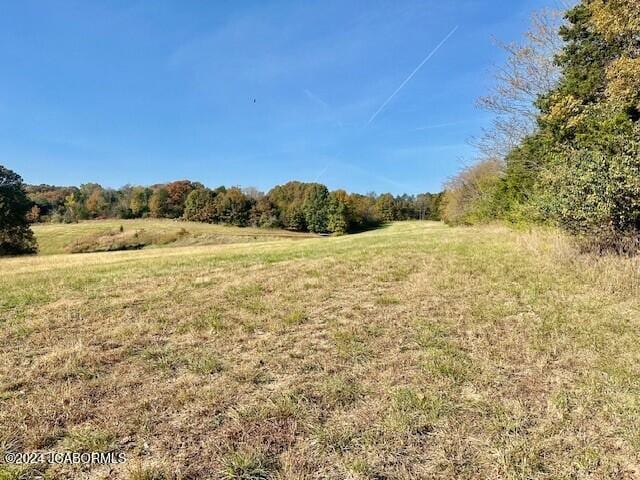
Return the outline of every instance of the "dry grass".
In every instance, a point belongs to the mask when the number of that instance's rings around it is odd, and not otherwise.
[[[141,219],[125,220],[113,219],[84,221],[73,224],[34,224],[33,229],[39,244],[39,254],[73,253],[92,250],[89,248],[74,248],[79,247],[95,247],[95,251],[109,250],[107,243],[118,243],[113,241],[105,242],[110,237],[116,236],[115,241],[124,240],[124,244],[147,245],[165,245],[170,243],[177,246],[240,243],[288,238],[295,239],[312,237],[314,235],[278,230],[248,228],[164,219]],[[128,238],[137,234],[146,237],[142,240]]]
[[[640,472],[640,264],[638,259],[578,255],[564,238],[553,232],[518,233],[500,227],[451,229],[435,223],[407,222],[359,235],[323,239],[155,249],[124,252],[5,259],[0,261],[0,449],[17,450],[124,451],[126,463],[109,467],[51,466],[45,471],[49,478],[160,479],[179,478],[268,479],[559,478],[638,478]],[[22,470],[0,464],[0,478],[18,478]]]

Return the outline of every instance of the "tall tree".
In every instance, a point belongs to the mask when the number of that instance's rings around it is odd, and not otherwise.
[[[350,228],[350,216],[348,200],[348,194],[343,190],[337,190],[329,194],[327,221],[327,229],[331,232],[339,234],[344,234],[348,232]]]
[[[210,189],[202,188],[198,188],[191,191],[187,197],[185,204],[184,216],[185,220],[211,223],[218,221],[216,205],[216,193]]]
[[[328,201],[329,193],[327,189],[324,185],[314,183],[309,185],[306,194],[303,208],[307,229],[311,232],[315,232],[319,233],[327,231],[327,225]]]
[[[252,203],[242,192],[238,187],[232,187],[217,195],[216,202],[217,216],[221,222],[239,226],[246,226],[249,219],[249,213],[251,209]]]
[[[28,198],[23,186],[22,179],[19,175],[5,167],[0,165],[0,255],[27,253],[33,253],[38,249],[34,236],[27,219],[27,215],[31,209],[32,203]]]
[[[545,216],[571,232],[590,237],[598,248],[611,248],[621,250],[640,249],[640,39],[640,2],[621,0],[606,2],[602,0],[584,0],[567,13],[568,24],[560,30],[567,45],[557,60],[563,72],[559,85],[543,98],[540,122],[543,134],[554,140],[553,147],[547,155],[548,164],[540,180],[540,209]]]
[[[394,200],[393,196],[389,192],[384,194],[380,195],[376,202],[376,210],[377,214],[381,221],[385,222],[389,222],[395,220],[394,205]]]
[[[94,218],[106,215],[108,206],[105,196],[104,190],[99,185],[92,189],[87,198],[85,202],[85,207],[89,216]]]
[[[155,189],[151,196],[149,200],[149,211],[151,216],[155,218],[160,218],[165,217],[170,213],[169,197],[167,189],[164,187],[160,187]]]
[[[149,196],[148,189],[144,187],[133,187],[131,191],[130,209],[134,217],[141,217],[147,214],[149,209],[148,202]]]
[[[180,217],[183,215],[187,197],[191,191],[197,188],[203,188],[203,185],[186,180],[179,180],[167,184],[166,189],[168,197],[167,206],[167,215],[176,218]]]
[[[521,41],[509,43],[499,42],[499,46],[507,56],[504,64],[496,69],[495,75],[496,83],[491,92],[478,100],[478,106],[494,115],[492,124],[475,143],[479,147],[484,159],[502,160],[528,136],[536,131],[539,112],[537,102],[540,96],[550,91],[559,79],[559,68],[555,60],[562,47],[562,42],[557,30],[562,24],[562,14],[552,9],[533,13],[530,28],[524,35]]]

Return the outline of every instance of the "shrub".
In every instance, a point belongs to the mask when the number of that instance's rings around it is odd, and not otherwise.
[[[625,142],[624,150],[616,153],[580,149],[556,155],[552,164],[544,173],[541,180],[544,193],[540,197],[540,208],[545,216],[569,232],[581,237],[581,244],[591,250],[602,251],[616,251],[620,253],[630,253],[640,249],[640,142]]]
[[[491,159],[482,161],[462,170],[446,184],[441,210],[442,218],[446,223],[455,225],[466,224],[475,224],[495,217],[496,203],[496,193],[500,185],[502,169],[502,165],[499,161]]]

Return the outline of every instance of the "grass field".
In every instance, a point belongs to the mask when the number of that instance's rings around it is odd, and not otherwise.
[[[0,466],[1,480],[40,468],[49,478],[194,479],[377,479],[456,478],[533,479],[640,478],[640,260],[578,255],[561,235],[551,232],[518,233],[501,227],[452,229],[437,223],[406,222],[354,236],[150,249],[135,251],[0,259],[0,449],[15,451],[124,451],[127,461],[116,466]],[[43,252],[59,252],[66,241],[56,239],[81,225],[38,228]]]
[[[124,232],[137,231],[145,231],[169,237],[180,232],[187,232],[178,242],[170,242],[172,246],[183,246],[196,244],[212,244],[243,243],[253,241],[264,241],[285,238],[307,238],[313,235],[285,231],[253,228],[243,228],[226,225],[221,225],[160,219],[135,219],[131,220],[106,220],[84,221],[73,224],[37,224],[33,228],[39,244],[39,253],[44,255],[51,254],[66,253],[66,249],[71,243],[80,239],[110,232],[118,232],[121,226]]]

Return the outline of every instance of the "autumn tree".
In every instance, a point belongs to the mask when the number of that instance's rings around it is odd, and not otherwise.
[[[203,185],[186,180],[179,180],[167,184],[165,188],[167,193],[167,215],[173,218],[177,218],[182,216],[184,212],[186,200],[190,192],[197,188],[203,188]]]
[[[640,249],[640,81],[640,5],[637,1],[621,0],[606,2],[602,0],[583,1],[567,12],[568,23],[559,31],[567,44],[557,59],[562,73],[558,86],[542,97],[541,134],[553,142],[545,157],[547,162],[539,183],[538,206],[543,216],[571,232],[586,237],[598,248],[628,251]]]
[[[262,196],[255,201],[255,202],[252,206],[249,217],[249,222],[253,227],[276,228],[281,226],[278,212],[275,206],[267,196]]]
[[[184,216],[185,220],[211,223],[218,221],[216,199],[216,193],[210,189],[202,188],[198,188],[191,191],[187,197],[185,204]]]
[[[75,223],[87,217],[86,210],[83,202],[81,193],[78,191],[73,191],[65,198],[64,205],[64,213],[62,221],[66,223]]]
[[[97,185],[91,188],[86,199],[85,203],[85,207],[88,214],[91,218],[94,218],[106,215],[108,207],[108,204],[105,197],[105,193],[101,186]],[[81,189],[82,192],[82,186]]]
[[[385,222],[389,222],[394,220],[394,197],[389,192],[384,194],[380,195],[375,204],[376,212],[381,221]]]
[[[496,217],[494,209],[493,197],[500,182],[499,173],[502,167],[499,161],[488,159],[466,167],[446,183],[444,197],[442,201],[442,216],[445,222],[455,225],[474,224],[489,220]]]
[[[169,214],[170,210],[169,197],[167,189],[164,187],[159,187],[154,190],[149,200],[149,210],[150,216],[156,218],[160,218],[165,217]]]
[[[131,191],[131,197],[129,205],[131,212],[134,217],[141,217],[147,214],[149,210],[149,203],[148,205],[149,193],[147,188],[141,187],[133,187]]]
[[[538,100],[556,85],[560,72],[555,58],[562,48],[562,40],[557,33],[563,22],[562,14],[555,10],[543,10],[532,14],[530,27],[519,42],[497,42],[506,56],[504,63],[495,69],[495,86],[488,94],[479,98],[478,105],[483,109],[493,115],[492,124],[475,143],[481,151],[483,160],[504,160],[513,149],[519,146],[524,139],[535,132],[537,128],[537,119],[540,112]]]

